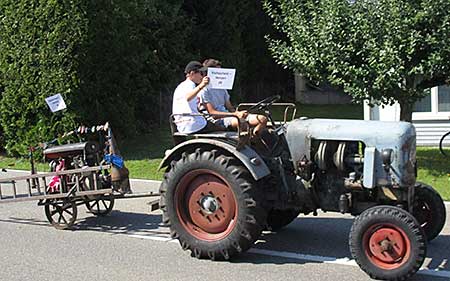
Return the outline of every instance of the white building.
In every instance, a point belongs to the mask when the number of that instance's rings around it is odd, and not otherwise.
[[[430,89],[430,94],[415,104],[412,116],[412,122],[416,128],[417,140],[417,146],[438,146],[440,138],[447,132],[450,131],[450,86],[440,86]],[[376,106],[372,108],[366,104],[364,106],[364,120],[371,120],[394,121],[399,121],[400,117],[400,108],[399,104],[395,104],[392,106]]]

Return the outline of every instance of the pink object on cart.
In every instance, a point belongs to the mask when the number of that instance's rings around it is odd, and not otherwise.
[[[52,193],[59,192],[59,190],[61,183],[61,177],[59,176],[53,176],[49,184],[49,191],[47,192]],[[64,170],[65,164],[64,158],[59,161],[59,164],[57,165],[55,170],[56,172]]]

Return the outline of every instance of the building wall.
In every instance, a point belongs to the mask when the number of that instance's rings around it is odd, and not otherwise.
[[[413,121],[413,125],[414,125],[416,129],[417,139],[417,146],[438,146],[441,138],[444,134],[450,131],[450,124],[449,120],[420,120],[416,121]],[[449,137],[445,139],[450,139]]]

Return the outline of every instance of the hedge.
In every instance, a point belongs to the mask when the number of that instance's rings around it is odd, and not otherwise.
[[[120,1],[102,0],[91,1],[87,0],[2,0],[0,4],[0,120],[5,148],[9,154],[25,154],[28,146],[50,139],[80,123],[91,125],[109,120],[121,135],[133,135],[139,128],[150,126],[158,112],[155,108],[155,101],[162,85],[171,85],[177,80],[182,66],[189,57],[184,40],[190,35],[189,22],[181,9],[182,1],[124,0]],[[45,98],[57,93],[62,94],[69,108],[52,115],[45,103]]]

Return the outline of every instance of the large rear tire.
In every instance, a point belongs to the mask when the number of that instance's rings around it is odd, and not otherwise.
[[[417,220],[424,230],[428,241],[430,241],[437,237],[442,230],[445,224],[446,220],[446,210],[445,205],[440,195],[430,186],[421,182],[417,182],[415,186],[415,197],[413,209],[413,215]]]
[[[359,216],[355,220],[351,229],[349,242],[351,254],[362,270],[366,272],[369,276],[375,279],[390,280],[405,280],[414,274],[422,265],[426,255],[426,239],[425,234],[419,224],[413,216],[402,209],[391,206],[376,206],[365,211]]]
[[[163,212],[163,222],[170,227],[171,236],[178,239],[183,249],[191,251],[192,255],[198,258],[209,258],[213,260],[227,259],[251,247],[260,235],[265,218],[265,212],[262,206],[262,194],[255,188],[253,179],[245,168],[232,157],[228,157],[215,150],[211,151],[202,151],[198,149],[190,154],[184,153],[179,161],[173,161],[165,176],[160,188],[161,198],[160,206]]]

